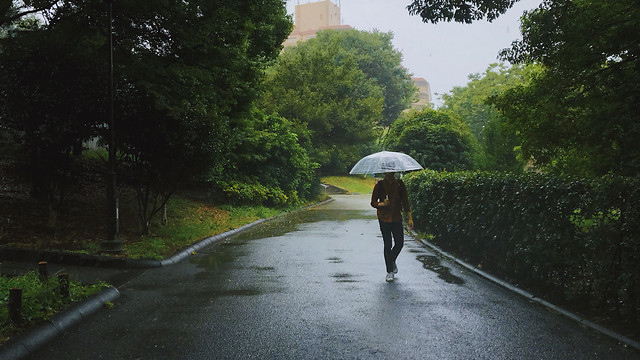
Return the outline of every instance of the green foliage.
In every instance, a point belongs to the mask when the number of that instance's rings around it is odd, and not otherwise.
[[[396,120],[403,110],[409,108],[416,91],[415,87],[407,71],[402,65],[402,54],[392,47],[393,33],[371,32],[352,30],[345,31],[334,31],[322,36],[321,41],[323,46],[333,48],[336,53],[334,61],[338,61],[347,57],[352,57],[361,71],[369,78],[374,80],[383,91],[383,105],[381,125],[389,126]]]
[[[461,87],[456,87],[449,93],[443,95],[444,104],[441,109],[449,110],[458,114],[463,122],[467,123],[480,146],[480,157],[476,165],[479,169],[518,172],[523,170],[523,164],[518,159],[519,140],[514,129],[506,127],[504,118],[495,106],[488,103],[490,97],[521,84],[526,84],[531,77],[538,69],[534,66],[515,65],[511,67],[501,64],[491,64],[483,74],[470,75],[468,85]]]
[[[535,62],[544,66],[544,71],[534,78],[529,85],[516,87],[494,98],[493,102],[505,115],[510,126],[518,132],[523,141],[522,149],[526,159],[533,159],[539,166],[560,172],[597,176],[611,172],[622,175],[640,175],[640,121],[638,107],[640,100],[640,51],[637,45],[640,40],[640,9],[634,0],[587,0],[581,1],[547,0],[536,10],[526,13],[522,19],[523,39],[502,52],[501,57],[512,62],[525,63]]]
[[[27,328],[40,321],[48,319],[54,314],[64,309],[74,302],[80,301],[93,295],[108,287],[108,283],[100,282],[93,284],[82,284],[76,281],[69,281],[69,298],[66,299],[62,297],[58,289],[59,287],[57,278],[52,276],[46,282],[42,282],[39,277],[35,272],[30,272],[22,276],[14,277],[0,276],[0,324],[2,324],[2,338],[7,337],[19,331],[20,328]],[[22,303],[22,316],[23,322],[17,328],[8,321],[8,310],[9,290],[12,288],[21,288],[23,292]]]
[[[570,304],[581,310],[603,314],[629,325],[640,321],[639,303],[640,284],[640,221],[640,180],[633,178],[609,177],[589,180],[538,174],[516,175],[512,174],[463,172],[449,174],[425,171],[410,174],[404,178],[410,197],[416,228],[434,235],[433,242],[498,275],[506,277],[535,292],[551,296],[552,300]]]
[[[491,22],[512,7],[517,0],[443,0],[435,1],[413,0],[411,4],[407,7],[411,15],[417,15],[421,17],[424,22],[438,23],[440,21],[453,21],[463,23],[471,23],[474,21],[486,19]]]
[[[171,198],[167,205],[167,212],[168,224],[164,226],[155,226],[152,235],[144,236],[134,241],[126,241],[125,246],[125,253],[127,257],[141,259],[153,259],[157,260],[164,259],[191,245],[200,240],[231,230],[260,219],[273,217],[287,210],[280,208],[270,208],[258,205],[248,205],[240,206],[224,205],[215,207],[206,202],[197,201],[177,195]]]
[[[95,18],[89,17],[79,20],[77,24],[61,23],[44,25],[34,20],[24,21],[7,31],[2,41],[0,52],[0,127],[14,135],[16,141],[30,157],[30,170],[32,177],[32,194],[46,202],[50,210],[50,227],[55,228],[56,213],[62,205],[71,174],[72,152],[78,152],[81,142],[95,135],[98,126],[97,119],[104,119],[104,107],[99,100],[105,97],[104,87],[95,85],[106,82],[104,72],[97,71],[104,62],[94,56],[102,45],[93,31],[76,32],[78,27],[95,28]]]
[[[123,158],[130,167],[129,175],[137,184],[141,218],[144,230],[148,234],[150,221],[180,184],[202,177],[212,169],[224,167],[226,157],[232,149],[232,122],[245,114],[255,96],[264,67],[277,57],[282,42],[291,28],[282,2],[271,0],[251,4],[231,1],[150,2],[146,1],[121,3],[121,22],[116,22],[116,26],[124,35],[120,39],[124,66],[119,69],[122,73],[119,98],[123,102],[117,127],[122,131],[119,143]],[[154,23],[152,28],[145,24],[150,21]]]
[[[318,195],[319,181],[316,171],[318,165],[310,161],[306,151],[299,143],[292,123],[286,119],[275,115],[266,115],[255,109],[234,131],[234,141],[225,166],[225,175],[215,185],[222,194],[223,200],[236,204],[261,204],[272,206],[296,205],[305,200],[311,199]]]
[[[275,112],[293,122],[300,141],[307,150],[312,160],[320,164],[322,173],[344,173],[348,166],[356,162],[363,154],[363,148],[374,142],[379,130],[378,125],[392,122],[404,108],[408,107],[414,93],[414,88],[405,69],[401,67],[401,55],[392,48],[391,35],[377,32],[371,33],[354,30],[322,31],[315,38],[283,51],[276,65],[269,71],[265,86],[266,90],[261,106],[269,113]]]
[[[402,152],[412,157],[424,167],[429,169],[454,171],[459,170],[468,170],[473,168],[473,153],[475,145],[475,141],[467,126],[453,113],[440,110],[425,109],[417,112],[411,112],[397,120],[391,127],[387,136],[386,145],[387,150]]]
[[[233,121],[243,117],[256,97],[264,70],[279,54],[282,42],[291,31],[291,21],[281,0],[243,2],[223,0],[178,2],[136,0],[113,3],[113,27],[116,38],[113,49],[115,85],[116,142],[125,181],[134,183],[138,194],[139,214],[143,232],[148,233],[151,220],[179,185],[213,172],[220,172],[231,144]],[[0,15],[0,21],[15,21],[20,11],[29,11],[32,4],[48,21],[42,25],[22,21],[22,25],[7,28],[0,53],[0,118],[3,126],[13,131],[33,154],[33,174],[50,199],[55,195],[61,204],[72,149],[76,150],[84,139],[107,134],[108,45],[105,1],[92,0],[81,2],[26,2]]]

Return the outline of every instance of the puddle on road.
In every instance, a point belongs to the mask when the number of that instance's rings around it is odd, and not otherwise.
[[[251,269],[255,270],[258,272],[271,272],[275,271],[275,267],[271,266],[260,267],[258,266],[252,266]]]
[[[325,260],[329,261],[331,263],[342,263],[344,262],[341,258],[337,257],[330,257]]]
[[[359,280],[354,279],[354,275],[347,273],[335,273],[337,274],[333,274],[333,276],[336,280],[336,282],[347,283],[359,282],[357,281]]]
[[[435,272],[439,278],[450,284],[462,285],[466,282],[463,279],[452,274],[449,268],[441,264],[441,259],[436,256],[430,255],[420,255],[416,257],[422,263],[424,268],[431,271]]]
[[[246,242],[239,241],[237,242],[232,242],[231,239],[227,239],[210,248],[205,251],[207,251],[206,255],[192,258],[190,261],[200,267],[210,271],[217,271],[228,266],[230,264],[236,262],[239,258],[245,254],[245,252],[240,245],[246,244]]]
[[[264,291],[257,289],[225,289],[221,290],[214,291],[211,295],[218,297],[223,297],[228,296],[232,297],[243,296],[254,296],[259,295],[264,293]]]

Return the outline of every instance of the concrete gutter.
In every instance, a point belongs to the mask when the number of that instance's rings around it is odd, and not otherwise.
[[[103,307],[106,303],[114,300],[120,296],[119,291],[113,287],[108,287],[97,294],[81,302],[74,304],[65,310],[55,315],[44,324],[37,327],[26,334],[13,339],[4,345],[0,350],[0,359],[5,360],[16,359],[20,359],[25,357],[65,331],[65,330],[91,315]]]
[[[442,255],[458,265],[475,274],[506,289],[555,312],[595,331],[612,338],[620,343],[640,351],[640,342],[634,340],[603,327],[578,315],[561,308],[513,285],[461,260],[453,255],[441,249],[437,246],[420,237],[414,232],[409,230],[414,239],[433,251]]]
[[[266,221],[266,219],[261,219],[254,222],[226,232],[202,240],[181,250],[181,251],[166,259],[160,260],[155,260],[133,259],[94,255],[81,254],[57,251],[42,251],[23,249],[19,249],[0,246],[0,258],[4,259],[34,261],[45,261],[62,264],[82,266],[93,266],[111,268],[157,268],[171,265],[183,260],[194,252],[218,241],[224,239],[249,228]]]
[[[22,249],[0,246],[0,259],[4,259],[30,261],[36,262],[41,261],[63,264],[81,266],[93,266],[111,268],[136,268],[140,269],[151,268],[159,268],[175,264],[185,259],[194,253],[205,247],[227,238],[271,219],[260,219],[253,222],[231,230],[202,240],[183,249],[179,252],[168,258],[161,260],[132,259],[106,256],[94,255],[48,250],[38,250]],[[334,199],[329,199],[322,202],[304,207],[296,211],[312,208],[318,206],[334,201]]]

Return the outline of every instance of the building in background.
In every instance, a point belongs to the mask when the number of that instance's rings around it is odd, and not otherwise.
[[[333,29],[337,30],[344,29],[352,29],[351,25],[341,25],[340,8],[329,0],[314,2],[295,6],[294,25],[294,29],[285,41],[283,45],[285,47],[293,46],[299,43],[315,37],[317,32],[321,30],[326,30]]]
[[[411,108],[414,109],[421,110],[425,108],[431,107],[431,94],[430,85],[428,81],[423,78],[412,77],[414,84],[418,89],[416,93],[416,100],[411,104]]]

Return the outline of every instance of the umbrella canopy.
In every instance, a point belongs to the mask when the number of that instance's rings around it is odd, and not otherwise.
[[[366,156],[357,162],[350,172],[350,174],[369,174],[395,172],[401,172],[424,169],[418,162],[408,155],[399,152],[383,151]]]

